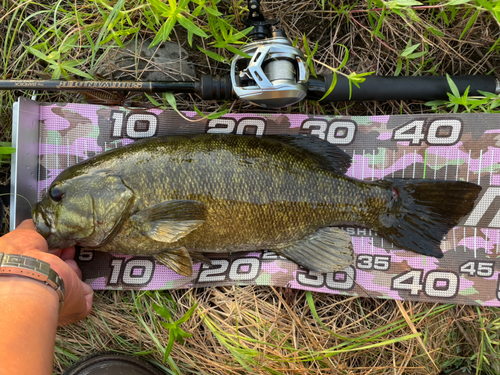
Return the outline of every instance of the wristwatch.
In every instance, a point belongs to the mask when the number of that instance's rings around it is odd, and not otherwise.
[[[0,252],[0,276],[8,275],[25,277],[41,281],[42,282],[55,290],[59,297],[59,313],[61,312],[64,302],[65,289],[63,280],[59,276],[50,266],[50,264],[35,258],[27,256],[14,254],[7,254]]]

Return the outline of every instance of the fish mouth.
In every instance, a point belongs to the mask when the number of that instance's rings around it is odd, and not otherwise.
[[[35,226],[39,234],[41,234],[46,240],[51,233],[50,227],[51,228],[50,222],[48,216],[39,203],[37,203],[32,210],[32,217],[34,221]]]

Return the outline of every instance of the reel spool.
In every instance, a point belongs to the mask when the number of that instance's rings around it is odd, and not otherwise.
[[[309,72],[304,54],[299,49],[294,47],[281,30],[275,30],[271,38],[255,41],[243,47],[241,51],[250,56],[249,58],[238,55],[234,58],[231,67],[231,79],[233,91],[237,97],[252,104],[267,108],[277,108],[289,106],[303,100],[307,94],[307,83],[309,76]]]

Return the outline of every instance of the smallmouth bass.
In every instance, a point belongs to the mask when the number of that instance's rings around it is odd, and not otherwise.
[[[154,256],[156,260],[182,275],[191,275],[193,259],[207,261],[202,253],[224,253],[268,249],[276,252],[313,271],[330,272],[342,269],[353,262],[353,250],[349,235],[334,225],[353,224],[368,227],[400,248],[442,258],[440,243],[444,235],[471,211],[481,187],[473,183],[453,181],[389,179],[370,182],[356,180],[345,175],[352,159],[337,147],[316,137],[282,135],[258,137],[215,134],[146,138],[120,148],[108,151],[66,169],[52,183],[46,196],[33,208],[32,215],[37,229],[46,239],[50,248],[63,248],[77,245],[113,253]]]

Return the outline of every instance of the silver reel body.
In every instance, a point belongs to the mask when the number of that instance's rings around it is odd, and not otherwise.
[[[267,108],[277,108],[289,106],[303,100],[307,94],[306,84],[309,77],[309,71],[306,64],[306,59],[302,51],[294,47],[287,38],[279,36],[256,41],[244,46],[241,50],[252,58],[248,58],[238,55],[234,58],[231,67],[231,79],[234,92],[238,98],[255,105]]]

